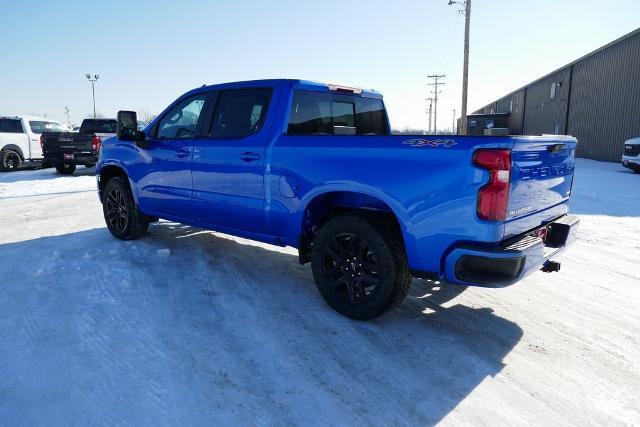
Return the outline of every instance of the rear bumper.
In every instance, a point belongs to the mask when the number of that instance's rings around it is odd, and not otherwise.
[[[574,241],[579,220],[576,216],[566,215],[545,225],[547,232],[545,241],[534,232],[525,234],[509,240],[498,246],[488,247],[477,244],[456,246],[445,258],[444,279],[449,283],[471,286],[494,287],[502,287],[510,285],[520,280],[529,274],[545,267],[551,262],[551,258],[564,250]]]
[[[65,153],[54,153],[56,154],[44,154],[43,165],[50,166],[64,163],[69,164],[91,166],[95,165],[97,162],[99,157],[97,153],[66,153],[67,154],[73,154],[75,159],[65,159],[64,156]]]

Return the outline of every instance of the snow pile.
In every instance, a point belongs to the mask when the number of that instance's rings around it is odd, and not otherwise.
[[[328,309],[316,291],[308,266],[299,266],[296,252],[166,222],[152,225],[148,237],[126,243],[113,238],[105,228],[90,169],[73,177],[58,177],[52,169],[0,174],[0,265],[3,271],[0,287],[0,425],[64,424],[197,425],[313,424],[318,425],[428,425],[440,422],[453,425],[573,424],[578,425],[640,424],[640,267],[640,178],[617,165],[578,159],[572,207],[582,218],[579,239],[563,258],[562,272],[553,274],[538,273],[506,289],[469,289],[414,280],[411,295],[401,307],[372,322],[353,322]]]

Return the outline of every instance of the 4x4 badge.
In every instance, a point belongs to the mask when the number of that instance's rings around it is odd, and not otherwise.
[[[414,147],[422,147],[439,148],[441,147],[448,148],[458,144],[456,141],[447,139],[410,139],[403,141],[403,145],[404,144],[410,145]]]

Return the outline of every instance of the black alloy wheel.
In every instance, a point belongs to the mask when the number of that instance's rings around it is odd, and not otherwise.
[[[139,209],[132,194],[128,181],[126,177],[113,177],[107,183],[103,191],[103,213],[107,227],[114,237],[124,240],[131,240],[140,238],[148,231],[149,225],[149,218],[144,215]]]
[[[321,226],[313,242],[311,260],[313,276],[318,290],[327,303],[336,311],[353,319],[366,320],[379,316],[390,308],[401,303],[408,293],[411,280],[401,236],[394,223],[384,216],[373,216],[360,213],[336,215]]]
[[[21,164],[21,160],[20,155],[16,152],[11,150],[7,150],[2,153],[1,159],[2,163],[1,165],[3,170],[8,171],[14,170],[18,168]]]
[[[344,233],[335,236],[324,248],[323,261],[323,271],[328,283],[339,295],[353,303],[359,304],[365,302],[375,291],[380,284],[381,278],[376,256],[366,241],[360,236],[348,233]]]
[[[109,192],[106,194],[105,205],[106,218],[111,229],[118,232],[123,233],[126,229],[129,221],[128,216],[127,204],[123,192],[118,188],[111,188]]]

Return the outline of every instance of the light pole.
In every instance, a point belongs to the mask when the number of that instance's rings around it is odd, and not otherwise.
[[[69,126],[71,126],[69,113],[70,111],[69,107],[67,106],[65,106],[65,112],[67,116]]]
[[[460,10],[465,16],[465,26],[464,49],[463,76],[462,93],[461,119],[460,132],[461,135],[466,135],[467,131],[467,105],[468,83],[469,48],[470,17],[471,13],[471,0],[459,1],[449,0],[448,5],[452,5],[456,4],[464,6],[464,11]]]
[[[93,114],[94,120],[96,117],[95,98],[95,88],[94,86],[99,77],[100,76],[96,74],[92,77],[90,74],[86,74],[86,78],[91,82],[92,86],[93,106]]]

